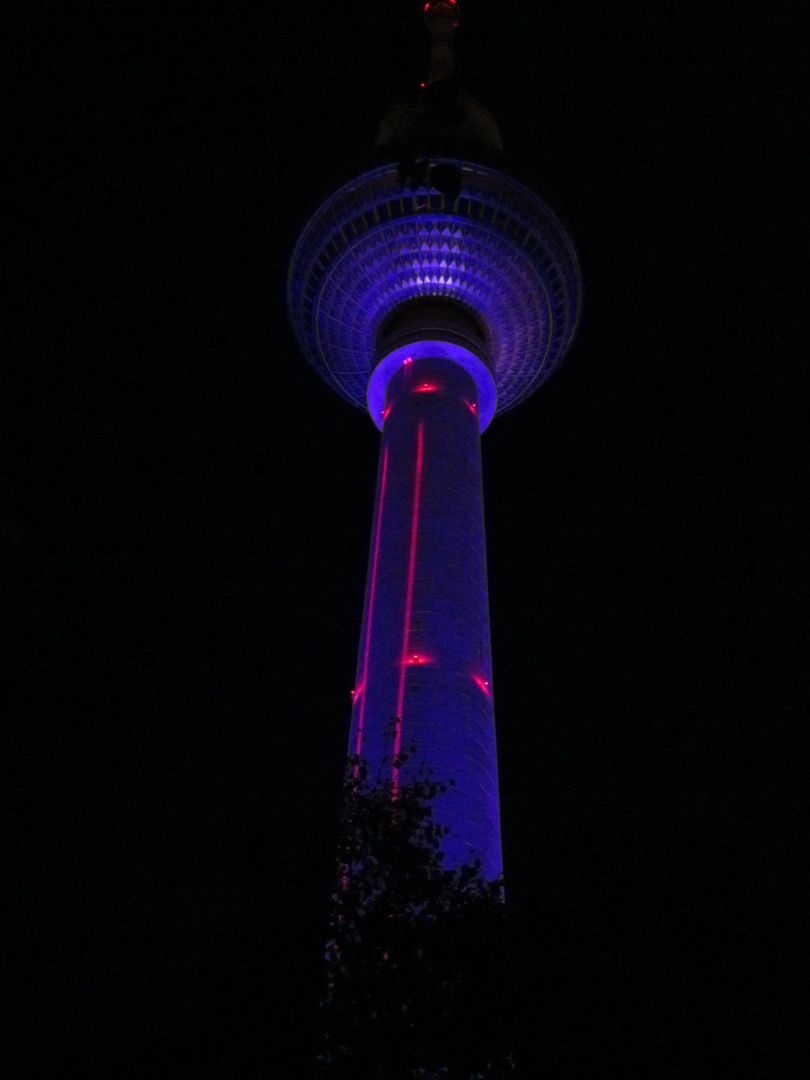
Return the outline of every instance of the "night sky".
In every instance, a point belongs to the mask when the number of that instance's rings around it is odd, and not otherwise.
[[[2,521],[3,607],[1,954],[0,1071],[7,1077],[133,1076],[306,1077],[310,1066],[380,438],[370,419],[335,396],[299,356],[285,313],[286,268],[297,234],[320,201],[362,161],[380,117],[424,75],[426,37],[417,0],[316,3],[15,3],[0,14],[3,103]],[[798,343],[808,279],[799,21],[752,4],[467,1],[455,44],[461,83],[500,120],[510,170],[532,181],[566,221],[580,253],[586,292],[581,330],[563,366],[531,400],[494,422],[482,440],[506,894],[518,939],[514,975],[521,1077],[799,1077],[808,1004],[807,722],[806,357]]]

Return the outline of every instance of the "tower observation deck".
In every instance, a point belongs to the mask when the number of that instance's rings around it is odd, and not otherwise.
[[[382,437],[348,752],[364,757],[371,777],[392,781],[394,793],[423,762],[437,780],[454,781],[433,807],[436,820],[450,830],[442,843],[448,868],[480,859],[482,875],[493,880],[502,870],[485,546],[480,437],[495,415],[509,410],[534,392],[558,366],[574,335],[581,305],[581,280],[575,250],[560,221],[536,194],[503,171],[500,133],[490,114],[456,86],[451,45],[459,14],[454,0],[433,0],[424,6],[431,39],[430,71],[419,94],[393,108],[378,127],[376,164],[333,193],[318,209],[299,236],[288,272],[288,307],[298,342],[309,362],[342,397],[369,412]],[[411,743],[418,749],[414,757],[400,758]]]

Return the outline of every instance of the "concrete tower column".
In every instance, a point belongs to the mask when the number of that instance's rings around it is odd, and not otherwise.
[[[482,860],[482,874],[491,880],[501,873],[501,855],[495,729],[493,705],[482,483],[478,386],[464,366],[446,357],[405,357],[387,384],[377,487],[350,738],[350,752],[361,755],[368,764],[370,780],[393,781],[394,791],[426,765],[434,780],[453,782],[434,804],[434,819],[450,830],[443,844],[447,867]]]

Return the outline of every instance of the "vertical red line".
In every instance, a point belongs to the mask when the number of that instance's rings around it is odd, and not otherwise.
[[[419,508],[423,451],[423,434],[424,422],[420,421],[418,429],[417,452],[410,545],[406,603],[403,634],[403,641],[397,702],[394,750],[393,788],[395,799],[398,786],[399,767],[395,764],[400,751],[401,739],[401,729],[406,671],[409,646],[409,632],[412,601]]]
[[[368,615],[366,627],[361,693],[360,708],[358,719],[358,727],[355,753],[359,756],[361,752],[363,732],[365,701],[367,696],[368,666],[377,572],[381,530],[381,525],[386,483],[388,448],[384,453],[382,474],[377,515],[375,540],[370,591]],[[358,766],[355,764],[354,775],[358,776]]]

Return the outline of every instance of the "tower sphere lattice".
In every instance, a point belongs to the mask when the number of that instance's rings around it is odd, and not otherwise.
[[[386,328],[396,311],[416,310],[415,301],[433,300],[471,316],[480,331],[481,349],[473,351],[492,377],[488,394],[479,371],[471,372],[484,392],[481,401],[481,431],[495,413],[509,410],[532,393],[556,369],[575,333],[581,305],[581,279],[575,250],[561,222],[535,193],[500,170],[471,162],[436,158],[422,164],[421,182],[401,178],[402,169],[393,163],[373,168],[347,183],[322,204],[305,227],[294,250],[288,277],[288,309],[301,348],[318,373],[342,396],[359,407],[368,407],[377,426],[382,427],[381,393],[369,393],[373,373],[386,355]]]

